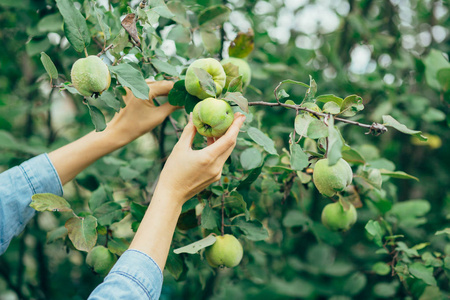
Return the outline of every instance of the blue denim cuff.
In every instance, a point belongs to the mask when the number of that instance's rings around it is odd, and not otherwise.
[[[151,257],[144,253],[137,250],[132,249],[124,252],[105,279],[103,283],[98,286],[89,296],[89,300],[95,300],[106,299],[110,300],[117,299],[131,299],[135,300],[144,299],[159,299],[161,292],[163,279],[163,275],[161,270],[155,261]]]
[[[61,182],[59,176],[56,171],[54,167],[47,154],[47,153],[35,157],[23,163],[19,167],[23,172],[31,189],[32,189],[33,194],[42,193],[51,193],[59,196],[63,196],[63,190]],[[31,204],[31,198],[30,201]]]
[[[62,197],[63,191],[61,181],[56,171],[47,154],[42,154],[26,161],[20,165],[12,168],[0,174],[0,255],[6,250],[13,237],[21,233],[28,222],[33,217],[35,210],[29,206],[32,196],[37,193],[52,193]]]

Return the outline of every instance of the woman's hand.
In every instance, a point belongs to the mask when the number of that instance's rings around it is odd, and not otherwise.
[[[235,147],[237,135],[245,119],[244,115],[236,113],[234,121],[226,133],[212,144],[212,140],[208,141],[209,146],[201,150],[192,150],[192,142],[196,133],[196,129],[192,121],[192,116],[183,133],[168,159],[161,173],[160,178],[150,204],[131,244],[129,249],[139,250],[149,255],[159,266],[162,271],[165,265],[174,231],[184,203],[186,201],[212,183],[219,180],[221,176],[223,165]]]
[[[144,100],[136,98],[129,89],[125,87],[127,94],[123,97],[126,107],[120,110],[108,124],[110,126],[119,134],[127,138],[127,142],[131,141],[147,132],[149,132],[162,122],[169,115],[174,111],[179,108],[166,103],[160,106],[155,106],[153,102],[153,98],[160,96],[166,96],[172,88],[174,83],[170,81],[152,81],[147,79],[146,81],[150,89],[149,96],[149,100]]]
[[[175,146],[162,171],[160,177],[155,194],[161,193],[173,200],[178,202],[177,204],[181,205],[186,201],[212,183],[219,180],[221,176],[223,165],[233,150],[236,144],[236,139],[240,129],[245,119],[244,114],[236,113],[235,118],[232,124],[224,135],[215,141],[208,140],[209,146],[201,150],[192,150],[192,143],[196,133],[196,129],[192,121],[192,115],[189,122],[184,129],[179,141]]]

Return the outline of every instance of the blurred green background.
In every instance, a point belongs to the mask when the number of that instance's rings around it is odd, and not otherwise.
[[[166,270],[162,299],[381,299],[446,299],[449,295],[449,260],[443,265],[443,255],[450,255],[449,232],[435,236],[436,231],[449,227],[450,205],[449,106],[450,98],[448,77],[437,75],[440,69],[448,67],[450,18],[448,1],[416,0],[350,0],[188,1],[177,4],[187,8],[195,49],[187,46],[193,43],[172,32],[175,21],[160,19],[155,32],[162,37],[157,46],[174,65],[182,65],[186,60],[208,55],[211,48],[201,42],[195,28],[197,13],[212,5],[225,4],[233,10],[222,28],[226,34],[223,53],[239,31],[246,32],[251,27],[255,33],[255,47],[248,59],[252,70],[252,87],[245,93],[249,101],[274,101],[273,90],[280,81],[287,78],[309,83],[309,74],[317,82],[318,94],[359,95],[364,99],[365,110],[354,119],[364,123],[381,122],[381,116],[389,114],[410,128],[420,130],[428,137],[428,142],[420,142],[393,129],[381,136],[364,135],[364,129],[354,126],[340,126],[341,133],[347,142],[375,166],[405,171],[421,180],[385,179],[382,191],[367,194],[361,199],[364,204],[358,211],[358,222],[351,231],[341,234],[314,234],[298,219],[305,214],[319,223],[321,209],[326,202],[311,185],[299,185],[284,205],[280,204],[282,192],[267,172],[245,194],[255,205],[253,212],[269,231],[271,237],[265,241],[244,241],[245,255],[242,267],[216,272],[198,266],[201,256],[184,257],[185,265],[178,281]],[[64,36],[62,19],[53,0],[0,0],[0,171],[10,168],[37,154],[50,151],[73,140],[94,129],[88,112],[80,98],[51,88],[40,58],[42,50],[51,57],[64,81],[70,81],[70,68],[75,60],[84,56],[72,49]],[[38,213],[20,236],[14,239],[6,253],[0,257],[0,299],[85,299],[102,279],[91,272],[84,262],[85,254],[74,250],[67,239],[46,235],[64,224],[66,217],[57,213]],[[102,160],[92,166],[65,187],[65,196],[76,210],[86,209],[91,192],[101,186],[111,187],[117,200],[143,197],[142,192],[156,180],[163,161],[176,141],[172,129],[167,123],[112,155],[146,165],[144,180],[132,182],[114,175],[115,167]],[[368,220],[380,218],[380,205],[389,205],[412,199],[423,199],[431,207],[425,215],[417,214],[418,223],[402,226],[400,217],[384,216],[396,233],[404,235],[403,242],[410,248],[419,244],[420,256],[404,257],[406,263],[422,259],[427,267],[435,267],[433,275],[438,283],[434,285],[412,276],[400,282],[399,277],[374,266],[391,262],[390,256],[376,252],[379,248],[368,238],[364,228]],[[252,107],[253,119],[273,139],[278,150],[289,147],[288,141],[295,115],[287,109]],[[127,4],[135,8],[139,1],[113,1],[96,1],[105,12],[110,4],[113,10],[105,13],[105,20],[117,19],[127,13]],[[116,226],[117,235],[128,239],[132,236],[130,216],[123,221],[127,226]],[[287,87],[291,99],[299,104],[304,94],[304,88]],[[185,233],[176,232],[174,247],[182,246]],[[102,50],[94,41],[88,50],[93,54]],[[90,1],[76,1],[83,12]],[[109,22],[113,34],[120,29],[116,22]],[[100,30],[87,20],[93,34]],[[183,121],[183,112],[176,112],[174,117]],[[104,108],[107,119],[114,113]]]

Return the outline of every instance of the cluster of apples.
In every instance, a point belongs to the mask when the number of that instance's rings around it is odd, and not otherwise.
[[[313,177],[314,184],[320,193],[326,196],[331,197],[337,193],[343,191],[347,186],[351,184],[353,177],[353,173],[351,168],[345,160],[340,158],[335,165],[330,166],[327,158],[325,158],[317,161],[314,168]],[[346,231],[357,221],[357,213],[355,208],[351,203],[347,203],[345,209],[340,201],[339,201],[325,205],[321,217],[322,223],[331,230],[336,231]]]
[[[196,68],[204,70],[211,76],[215,86],[216,93],[216,97],[220,95],[224,89],[227,89],[231,80],[228,78],[224,68],[227,64],[232,64],[238,67],[238,73],[242,78],[243,87],[245,87],[250,83],[251,77],[251,70],[248,64],[245,60],[238,58],[230,57],[220,62],[212,58],[205,58],[194,61],[188,68],[186,73],[185,82],[186,91],[190,94],[202,100],[194,106],[193,115],[193,122],[200,134],[207,137],[220,137],[225,133],[234,120],[234,114],[228,102],[214,98],[203,89],[202,89]]]

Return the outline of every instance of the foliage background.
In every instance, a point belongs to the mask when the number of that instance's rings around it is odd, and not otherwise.
[[[242,138],[231,160],[239,161],[239,154],[249,147],[257,148],[265,158],[266,167],[252,186],[240,191],[253,217],[261,222],[268,231],[269,237],[262,241],[253,241],[240,232],[245,251],[244,259],[240,266],[233,269],[214,271],[197,255],[183,255],[174,259],[166,271],[162,299],[255,299],[379,299],[444,299],[449,296],[449,259],[450,250],[448,233],[434,234],[448,227],[450,210],[449,173],[448,89],[431,81],[439,66],[424,59],[435,49],[450,54],[448,1],[403,0],[297,1],[182,1],[190,12],[185,20],[160,19],[155,28],[148,55],[156,56],[174,66],[186,66],[187,60],[203,56],[217,56],[223,45],[212,37],[202,39],[198,33],[197,16],[207,7],[224,3],[233,11],[224,25],[225,49],[238,32],[252,27],[255,32],[255,47],[248,59],[253,71],[252,86],[245,92],[249,101],[274,101],[273,91],[278,82],[288,78],[309,83],[309,74],[316,80],[319,94],[333,94],[343,97],[353,94],[361,95],[366,109],[354,119],[366,123],[381,122],[381,115],[389,114],[410,128],[421,130],[429,137],[428,143],[419,143],[409,136],[392,130],[381,136],[364,135],[363,128],[347,125],[338,127],[348,144],[359,151],[372,166],[401,170],[418,177],[420,181],[383,178],[383,192],[370,191],[361,195],[363,207],[358,209],[358,223],[347,233],[332,233],[320,227],[320,211],[329,201],[320,195],[311,184],[302,185],[297,179],[286,200],[282,203],[286,182],[271,167],[283,165],[283,148],[289,149],[289,133],[293,131],[294,111],[281,108],[252,107],[252,123],[272,138],[280,156],[270,156],[258,146]],[[39,54],[43,50],[51,57],[63,79],[69,81],[71,64],[85,54],[76,52],[63,37],[62,20],[54,1],[46,0],[20,1],[0,0],[0,39],[2,43],[0,58],[0,170],[5,170],[35,155],[61,146],[94,129],[89,114],[79,97],[50,88]],[[74,250],[67,238],[59,236],[57,231],[68,218],[62,213],[37,213],[21,236],[14,239],[6,253],[0,257],[0,299],[85,299],[102,279],[92,273],[84,262],[86,253]],[[76,211],[88,211],[89,200],[106,190],[125,210],[117,219],[123,221],[104,228],[112,231],[119,244],[132,236],[131,226],[135,227],[140,205],[146,204],[162,164],[176,140],[173,128],[166,122],[154,131],[93,165],[65,187],[65,197]],[[398,249],[397,276],[385,268],[393,256],[377,252],[381,248],[370,240],[365,228],[369,220],[386,220],[395,235],[401,235],[389,250]],[[120,31],[119,17],[127,13],[127,1],[112,0],[113,13],[97,5],[111,30],[111,41]],[[178,230],[174,238],[174,248],[181,247],[202,237],[202,229]],[[305,92],[304,87],[286,87],[292,100],[299,104]],[[87,21],[92,36],[103,42],[98,21],[90,17]],[[424,199],[400,208],[407,214],[389,212],[394,204],[412,199]],[[185,35],[173,29],[176,22],[188,24],[194,35]],[[139,64],[143,74],[161,79],[148,64]],[[413,275],[407,270],[415,261],[428,270]],[[92,42],[88,49],[89,54],[100,53],[102,44]],[[183,126],[185,119],[184,112],[180,111],[173,115]],[[100,105],[108,118],[115,112]],[[91,1],[80,2],[83,14]],[[140,2],[132,1],[131,6],[136,7]]]

